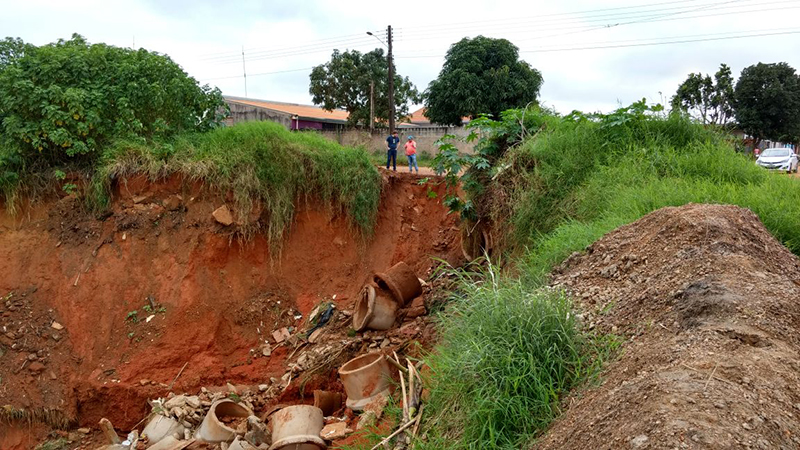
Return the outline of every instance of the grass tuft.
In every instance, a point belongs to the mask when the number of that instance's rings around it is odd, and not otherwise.
[[[441,340],[427,360],[431,368],[430,384],[431,396],[425,419],[426,438],[417,443],[417,448],[428,449],[450,448],[461,449],[518,448],[542,431],[558,413],[560,400],[571,388],[593,376],[614,346],[602,343],[580,332],[568,298],[561,293],[539,288],[516,279],[503,278],[490,265],[484,272],[454,272],[459,280],[459,289],[441,318]]]

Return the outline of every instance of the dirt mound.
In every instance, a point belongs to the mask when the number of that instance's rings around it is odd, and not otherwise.
[[[797,448],[800,444],[800,353],[800,306],[800,261],[772,237],[752,212],[734,206],[691,205],[658,210],[603,237],[581,254],[572,255],[554,274],[552,284],[570,290],[579,302],[585,326],[625,336],[622,354],[608,366],[598,387],[589,388],[570,400],[565,413],[537,443],[535,448]]]
[[[14,218],[0,213],[0,354],[0,407],[8,404],[6,418],[20,416],[55,426],[95,425],[104,416],[121,429],[130,429],[150,411],[147,401],[170,392],[197,392],[201,386],[258,385],[285,375],[287,364],[301,355],[288,346],[276,345],[272,332],[286,327],[291,333],[308,328],[308,315],[319,305],[332,302],[338,311],[351,310],[359,290],[375,271],[382,271],[405,260],[423,280],[439,257],[457,265],[461,255],[457,220],[442,203],[445,186],[410,175],[385,174],[382,200],[374,236],[364,240],[344,217],[334,216],[315,203],[299,205],[294,222],[287,234],[280,254],[271,256],[269,244],[260,236],[249,242],[238,242],[230,229],[212,219],[212,212],[231,199],[200,184],[173,178],[154,184],[137,177],[118,183],[111,213],[94,218],[81,210],[79,201],[69,196],[33,208]],[[266,342],[274,346],[267,358],[259,354]],[[0,449],[4,431],[0,422]]]

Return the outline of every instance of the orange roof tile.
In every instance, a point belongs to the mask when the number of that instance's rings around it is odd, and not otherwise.
[[[315,106],[278,102],[273,102],[260,100],[231,97],[225,97],[225,101],[229,101],[274,110],[298,116],[303,119],[320,119],[346,122],[349,116],[349,112],[341,110],[327,111],[321,108]]]

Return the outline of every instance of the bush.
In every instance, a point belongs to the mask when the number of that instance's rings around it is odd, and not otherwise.
[[[79,157],[91,159],[98,156],[103,148],[116,139],[146,139],[163,138],[187,131],[202,131],[212,128],[218,123],[223,104],[221,93],[218,89],[200,85],[167,56],[145,50],[124,49],[104,44],[90,44],[78,34],[69,39],[37,47],[6,39],[2,45],[10,43],[22,48],[6,58],[0,66],[0,145],[19,153],[28,165],[41,158],[51,163],[63,162]]]
[[[500,278],[491,266],[485,273],[460,273],[460,282],[446,314],[442,316],[440,342],[428,359],[431,370],[431,395],[426,424],[429,429],[426,442],[419,442],[420,448],[519,448],[535,434],[544,430],[559,411],[559,401],[570,388],[595,373],[612,346],[602,345],[578,331],[569,300],[564,295],[542,289],[515,279]]]

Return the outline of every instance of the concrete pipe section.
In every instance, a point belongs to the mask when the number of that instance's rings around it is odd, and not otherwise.
[[[247,408],[230,400],[224,399],[213,403],[200,426],[195,433],[194,437],[199,440],[210,442],[231,442],[236,436],[235,430],[227,426],[219,420],[223,417],[240,417],[247,418],[253,413]]]
[[[346,406],[355,411],[360,411],[376,397],[380,395],[389,395],[391,384],[391,373],[387,362],[383,354],[377,353],[370,353],[350,360],[338,370],[347,395]]]
[[[314,402],[314,406],[321,409],[324,416],[331,416],[342,407],[342,393],[338,392],[316,390],[313,392]]]
[[[148,423],[142,431],[142,436],[146,436],[148,439],[150,444],[154,444],[168,437],[177,437],[182,440],[184,433],[184,426],[174,419],[160,415],[155,415]]]
[[[272,444],[268,450],[325,450],[327,446],[320,436],[324,423],[323,413],[321,409],[308,405],[296,405],[286,407],[274,413],[271,418]]]
[[[385,272],[375,274],[374,279],[379,288],[386,289],[390,291],[401,308],[416,297],[422,294],[422,286],[414,270],[404,262],[401,261]]]
[[[353,314],[353,326],[356,331],[361,331],[365,329],[382,330],[387,330],[393,326],[395,322],[398,305],[394,300],[390,292],[368,284],[362,289],[355,306],[355,310]]]

